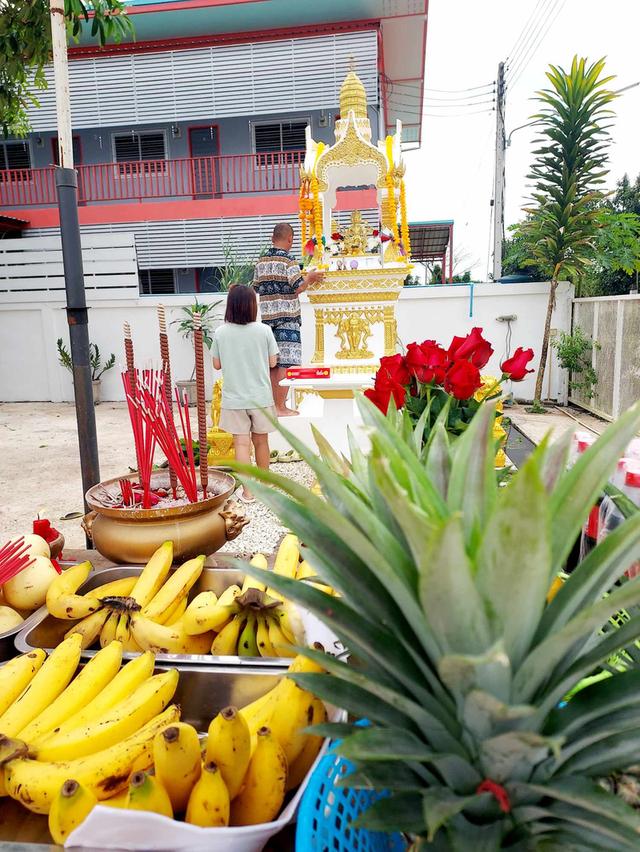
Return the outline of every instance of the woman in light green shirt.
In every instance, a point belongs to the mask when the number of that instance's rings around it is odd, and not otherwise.
[[[257,300],[254,288],[235,284],[229,290],[224,324],[215,331],[212,345],[213,367],[223,372],[223,388],[220,427],[233,435],[236,460],[249,465],[251,456],[251,443],[253,443],[257,466],[268,469],[270,456],[268,433],[275,429],[267,416],[275,417],[275,413],[270,371],[278,363],[278,347],[270,327],[257,321]],[[256,498],[244,487],[239,493],[240,499],[248,503]]]

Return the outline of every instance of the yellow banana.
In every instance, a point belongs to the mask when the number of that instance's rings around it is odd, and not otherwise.
[[[130,618],[128,613],[121,613],[119,617],[115,633],[116,637],[116,640],[121,642],[123,646],[123,651],[127,653],[136,652],[143,650],[132,636],[130,626]]]
[[[116,635],[119,624],[120,617],[120,613],[114,611],[109,614],[100,632],[100,643],[101,647],[105,647],[112,642],[116,640]]]
[[[55,732],[37,748],[32,747],[32,752],[40,761],[54,761],[80,758],[108,748],[137,731],[165,708],[173,697],[178,684],[178,671],[170,670],[164,673],[156,675],[145,681],[128,697],[82,727],[73,729],[64,733]]]
[[[214,639],[211,648],[211,653],[215,656],[224,656],[231,655],[236,656],[238,653],[238,642],[240,634],[244,624],[244,615],[238,614],[227,624],[222,629]]]
[[[306,776],[314,762],[321,748],[323,741],[323,737],[313,734],[307,734],[303,748],[295,759],[289,764],[286,789],[290,790],[299,786]],[[312,702],[313,710],[310,724],[315,725],[323,723],[327,720],[326,708],[320,699],[314,698]]]
[[[82,758],[60,762],[49,762],[24,758],[11,761],[4,767],[4,775],[7,791],[11,797],[22,803],[26,808],[34,812],[44,814],[48,813],[54,798],[66,780],[72,778],[89,788],[99,801],[116,795],[126,787],[130,774],[143,759],[151,760],[153,739],[156,733],[179,719],[179,707],[172,705],[130,737],[117,743],[110,748]]]
[[[169,626],[176,624],[178,621],[182,620],[188,604],[188,598],[185,596],[167,616],[166,620],[159,622]]]
[[[241,789],[251,756],[251,738],[247,722],[235,707],[225,707],[209,724],[206,754],[206,761],[215,763],[218,767],[227,788],[230,799],[234,799]]]
[[[193,637],[185,632],[183,621],[171,626],[161,625],[137,613],[132,613],[131,618],[131,630],[134,638],[142,648],[158,653],[167,654],[191,654],[200,655],[209,653],[213,636],[210,632]]]
[[[278,550],[274,564],[274,572],[289,578],[295,578],[298,567],[300,556],[299,542],[298,537],[292,534],[286,534],[283,539]]]
[[[173,810],[170,798],[158,778],[143,771],[136,771],[131,777],[125,807],[130,810],[142,810],[157,813],[173,819]]]
[[[90,659],[64,691],[30,723],[20,730],[19,734],[21,739],[30,744],[35,740],[51,731],[71,716],[83,708],[108,685],[119,671],[122,658],[122,644],[115,642],[100,651]]]
[[[168,616],[174,611],[177,604],[187,595],[202,573],[206,556],[202,555],[186,562],[171,575],[149,603],[142,610],[142,615],[164,625]]]
[[[150,678],[154,670],[155,658],[151,652],[146,652],[129,662],[119,671],[108,685],[92,700],[84,707],[60,724],[54,736],[62,736],[74,730],[82,728],[94,719],[102,717],[104,713],[124,700],[134,692],[137,687]],[[54,735],[46,734],[30,743],[35,752]]]
[[[285,755],[280,745],[267,727],[261,727],[257,733],[257,746],[248,766],[243,789],[233,801],[231,807],[231,825],[254,825],[272,821],[280,811],[284,800],[287,772],[287,763]]]
[[[155,772],[167,793],[175,814],[185,811],[191,792],[201,773],[201,747],[197,732],[193,726],[180,722],[164,730],[154,738],[153,751]]]
[[[95,796],[88,788],[69,778],[62,786],[57,796],[53,799],[49,813],[48,823],[53,842],[63,847],[70,833],[85,820],[98,802]]]
[[[310,725],[314,714],[313,695],[287,679],[275,711],[271,715],[268,723],[272,734],[278,741],[283,749],[289,765],[299,756],[305,744],[307,735],[301,732]]]
[[[81,636],[74,635],[62,642],[51,654],[20,695],[0,717],[0,732],[10,737],[14,736],[34,719],[57,698],[71,680],[79,662],[81,647]]]
[[[109,617],[109,612],[106,608],[102,608],[73,625],[64,635],[65,640],[69,638],[73,635],[79,635],[81,638],[81,646],[83,650],[89,648],[96,640],[100,635],[106,621]]]
[[[256,657],[260,656],[257,644],[256,636],[257,624],[255,614],[249,613],[245,624],[240,634],[238,641],[238,655],[248,657]]]
[[[319,579],[316,570],[305,560],[300,563],[297,573],[296,579],[300,580],[312,578]],[[324,592],[333,595],[333,589],[329,586],[320,582],[311,582],[308,584]]]
[[[229,825],[230,805],[229,794],[221,774],[215,763],[209,762],[204,764],[200,778],[196,783],[189,798],[185,818],[185,822],[204,827],[220,827]]]
[[[277,615],[267,615],[267,623],[268,637],[274,652],[272,656],[289,657],[294,653],[290,650],[292,644],[286,637],[280,626],[279,620]]]
[[[260,591],[265,591],[265,584],[247,575],[245,579],[241,590],[243,594],[250,588],[254,588]],[[268,570],[268,563],[266,557],[262,554],[256,553],[250,561],[250,564],[264,570]]]
[[[54,578],[47,591],[46,602],[48,612],[56,618],[76,620],[83,618],[101,608],[100,600],[92,594],[82,595],[76,594],[78,588],[85,582],[92,570],[91,562],[84,562],[69,568]]]
[[[284,636],[290,644],[297,644],[296,633],[293,623],[292,624],[291,610],[288,602],[283,600],[280,606],[273,610],[273,614],[276,619],[281,630]]]
[[[30,682],[41,667],[46,658],[46,653],[41,649],[35,649],[32,651],[15,658],[0,667],[0,714],[4,713],[18,697]]]
[[[264,657],[275,657],[279,655],[271,641],[269,633],[269,625],[270,619],[263,615],[257,615],[257,623],[256,638],[259,654]]]
[[[227,588],[216,600],[213,592],[205,599],[203,594],[198,596],[187,608],[184,618],[185,629],[190,635],[194,635],[210,631],[219,632],[239,610],[239,606],[234,599],[242,593],[239,586],[233,585]]]
[[[115,808],[119,808],[123,809],[126,808],[127,801],[128,797],[128,789],[123,790],[125,791],[116,795],[104,800],[100,802],[101,805]]]
[[[157,593],[165,581],[171,567],[173,559],[173,545],[172,541],[166,541],[155,551],[139,576],[130,594],[143,608],[147,605]]]
[[[124,597],[129,596],[135,585],[138,579],[137,575],[132,575],[115,580],[99,586],[87,593],[101,600],[105,597]]]

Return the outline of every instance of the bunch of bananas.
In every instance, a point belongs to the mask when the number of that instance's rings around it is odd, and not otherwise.
[[[285,676],[271,691],[243,709],[225,708],[213,719],[203,742],[194,727],[180,721],[180,708],[170,704],[178,684],[178,672],[172,669],[154,676],[155,655],[147,651],[121,667],[123,644],[115,640],[95,655],[76,675],[82,645],[80,634],[71,635],[48,657],[39,649],[12,660],[0,669],[0,796],[10,796],[35,813],[48,814],[53,841],[62,843],[98,802],[109,806],[153,811],[168,816],[183,816],[185,821],[202,826],[247,825],[272,821],[281,809],[286,792],[301,783],[319,752],[323,738],[305,732],[306,727],[327,720],[323,703]],[[301,656],[293,659],[289,672],[318,672],[320,667]]]
[[[82,637],[77,632],[61,643],[48,657],[39,649],[12,660],[0,669],[0,795],[9,795],[35,813],[48,813],[66,781],[73,780],[88,790],[97,801],[107,799],[124,788],[132,771],[152,766],[154,735],[180,719],[179,707],[170,704],[178,685],[178,671],[170,670],[154,675],[155,658],[151,652],[144,652],[121,668],[123,644],[115,640],[101,650],[76,673],[80,658]],[[66,794],[70,799],[75,792],[68,788]]]

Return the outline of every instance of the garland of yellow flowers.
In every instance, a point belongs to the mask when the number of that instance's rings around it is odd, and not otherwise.
[[[395,194],[394,167],[393,160],[393,139],[389,134],[386,138],[386,149],[388,164],[388,169],[386,177],[387,199],[387,216],[388,220],[387,225],[393,234],[393,241],[397,244],[399,237],[397,221],[397,212]]]
[[[410,258],[411,253],[411,249],[406,206],[406,191],[404,179],[403,177],[400,182],[400,203],[401,225],[401,238],[407,259]]]
[[[313,212],[314,234],[316,241],[316,246],[314,254],[316,258],[321,259],[323,252],[322,238],[323,232],[323,208],[319,196],[319,186],[316,169],[318,161],[324,149],[324,143],[320,142],[317,147],[315,160],[310,184],[313,201]]]
[[[299,201],[299,217],[301,229],[301,247],[303,256],[310,232],[310,226],[313,220],[313,202],[310,197],[310,182],[308,178],[304,178],[301,182]]]

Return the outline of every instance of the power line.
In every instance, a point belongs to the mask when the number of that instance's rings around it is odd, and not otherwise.
[[[526,61],[522,64],[517,72],[513,71],[514,76],[508,81],[510,86],[513,87],[517,82],[533,57],[549,31],[551,27],[560,14],[566,3],[566,0],[559,0],[559,5],[556,6],[555,13],[550,16],[546,27],[543,32],[541,32],[539,39],[533,46]]]
[[[487,88],[494,85],[496,81],[492,81],[483,85],[452,90],[447,90],[432,88],[426,88],[425,91],[432,92],[450,94],[455,94]],[[398,83],[395,85],[403,85]]]
[[[426,113],[422,113],[423,116],[434,118],[447,118],[445,119],[460,117],[465,117],[473,115],[486,114],[492,113],[495,111],[495,107],[490,109],[484,109],[475,111],[460,113],[436,114]]]
[[[532,32],[517,61],[511,64],[508,75],[508,81],[514,80],[521,71],[525,68],[537,49],[543,36],[543,32],[545,27],[551,19],[551,14],[557,10],[557,6],[558,0],[551,0],[551,5],[547,7],[547,12],[545,17],[541,17],[536,27]]]
[[[549,2],[549,0],[537,0],[537,2],[516,40],[505,60],[508,66],[512,66],[516,64],[518,54],[520,53],[532,30],[537,26],[538,21],[535,20],[544,4]]]

